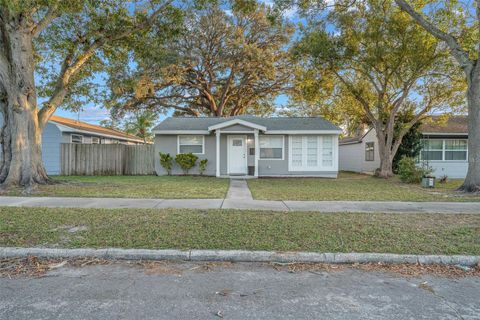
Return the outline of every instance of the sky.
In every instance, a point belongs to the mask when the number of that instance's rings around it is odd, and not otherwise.
[[[97,124],[101,121],[109,118],[109,111],[102,106],[88,103],[78,112],[74,112],[66,110],[60,108],[56,110],[55,115],[95,124]],[[274,104],[278,107],[285,106],[288,102],[288,96],[284,95],[280,95],[275,99]],[[292,9],[285,12],[285,17],[294,23],[298,21],[295,9]],[[105,81],[102,77],[98,77],[93,81],[99,85],[105,85]],[[272,7],[274,4],[273,0],[259,0],[260,3],[264,3]],[[164,115],[160,115],[158,122],[169,116],[173,113],[173,110]],[[39,99],[39,105],[46,100]]]

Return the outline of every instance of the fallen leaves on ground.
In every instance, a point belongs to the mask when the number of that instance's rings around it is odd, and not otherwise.
[[[170,274],[179,276],[186,272],[213,272],[218,270],[235,266],[237,264],[230,262],[202,262],[160,261],[109,260],[94,258],[86,258],[66,260],[67,259],[48,259],[33,256],[26,258],[20,258],[0,259],[0,277],[7,277],[11,278],[20,277],[42,277],[49,271],[66,267],[82,267],[100,265],[114,265],[134,267],[139,268],[149,275]],[[423,275],[429,275],[454,278],[459,278],[469,276],[473,276],[480,277],[480,264],[474,267],[444,265],[432,264],[434,265],[418,264],[392,264],[378,263],[356,264],[334,264],[312,263],[270,263],[268,264],[251,264],[255,267],[267,266],[279,271],[284,271],[292,273],[309,272],[316,274],[341,271],[348,269],[353,269],[365,271],[374,271],[389,272],[409,277],[419,277]]]
[[[449,265],[429,264],[391,264],[381,263],[349,264],[334,264],[312,263],[288,263],[286,264],[272,263],[271,266],[278,271],[299,272],[326,272],[341,271],[347,268],[355,269],[365,271],[379,271],[390,272],[410,277],[418,277],[424,275],[430,275],[455,278],[470,276],[480,276],[480,264],[474,267],[469,267]]]

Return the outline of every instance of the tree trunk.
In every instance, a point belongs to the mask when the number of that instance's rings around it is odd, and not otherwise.
[[[31,33],[26,25],[21,22],[8,25],[9,51],[9,79],[4,79],[2,84],[4,93],[3,99],[0,103],[1,113],[3,117],[3,125],[0,134],[2,153],[2,157],[0,161],[0,185],[5,186],[21,186],[30,187],[37,183],[44,184],[49,181],[43,164],[41,152],[41,135],[43,124],[40,124],[38,118],[37,99],[34,78],[34,59]]]
[[[393,176],[393,161],[391,155],[391,153],[387,150],[383,153],[384,154],[380,153],[380,165],[379,170],[377,174],[377,176],[384,178],[389,178]]]
[[[376,133],[378,144],[378,149],[380,160],[380,166],[378,172],[376,172],[376,176],[384,178],[389,178],[393,176],[393,157],[391,148],[388,144],[386,135],[383,131],[379,126],[374,126]]]
[[[471,78],[468,82],[467,98],[468,108],[468,168],[467,175],[463,184],[459,189],[460,191],[469,192],[480,192],[480,70],[474,70]]]

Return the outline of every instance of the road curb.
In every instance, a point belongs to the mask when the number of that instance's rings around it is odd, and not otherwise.
[[[380,253],[331,253],[297,252],[254,251],[236,250],[162,250],[107,248],[103,249],[95,249],[91,248],[79,249],[35,248],[0,247],[0,258],[24,258],[30,256],[35,256],[45,258],[94,258],[122,260],[151,260],[216,261],[249,262],[306,263],[322,263],[341,264],[364,263],[386,263],[390,264],[409,263],[455,265],[475,266],[480,263],[480,256],[454,255],[415,255]]]

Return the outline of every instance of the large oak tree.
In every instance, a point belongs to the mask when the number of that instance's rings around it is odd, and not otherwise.
[[[468,1],[417,1],[414,6],[403,0],[394,0],[400,7],[411,16],[416,23],[436,38],[444,42],[448,47],[452,56],[464,72],[467,85],[466,95],[468,107],[468,129],[469,133],[468,146],[468,160],[469,164],[466,178],[460,189],[467,192],[480,192],[480,60],[480,0]]]
[[[421,28],[409,22],[409,17],[395,6],[393,1],[367,0],[353,3],[338,1],[336,6],[329,11],[328,18],[322,21],[314,20],[304,31],[294,51],[307,73],[317,70],[320,79],[334,76],[335,93],[345,97],[345,101],[353,102],[358,107],[346,105],[345,103],[334,104],[332,109],[339,108],[339,113],[359,111],[354,117],[366,120],[376,131],[380,161],[379,176],[388,177],[393,175],[392,162],[405,134],[419,121],[434,110],[444,110],[459,103],[456,94],[458,90],[454,72],[450,72],[448,56],[438,41]],[[398,115],[408,113],[414,114],[411,120],[398,126]]]
[[[41,155],[41,133],[48,120],[59,106],[74,101],[75,95],[84,95],[92,92],[92,84],[89,80],[104,69],[105,65],[117,55],[126,54],[129,43],[137,41],[151,31],[158,35],[167,32],[168,26],[177,24],[178,12],[171,4],[171,0],[153,0],[133,1],[111,0],[0,0],[0,114],[3,119],[0,142],[2,146],[2,154],[0,162],[0,183],[4,186],[14,185],[29,186],[48,182]],[[37,87],[36,74],[40,79],[41,87]],[[45,102],[39,106],[38,99],[39,95]]]
[[[135,54],[133,58],[137,68],[132,70],[127,62],[112,70],[113,113],[119,115],[132,110],[145,109],[160,111],[176,110],[176,114],[194,116],[206,115],[213,116],[233,116],[245,113],[256,114],[266,114],[272,110],[272,101],[276,96],[287,88],[292,74],[287,48],[293,30],[292,26],[281,19],[274,19],[268,7],[250,1],[243,5],[231,1],[223,5],[214,4],[188,10],[181,35],[178,39],[164,46],[158,46],[155,38],[152,39],[150,50]]]

